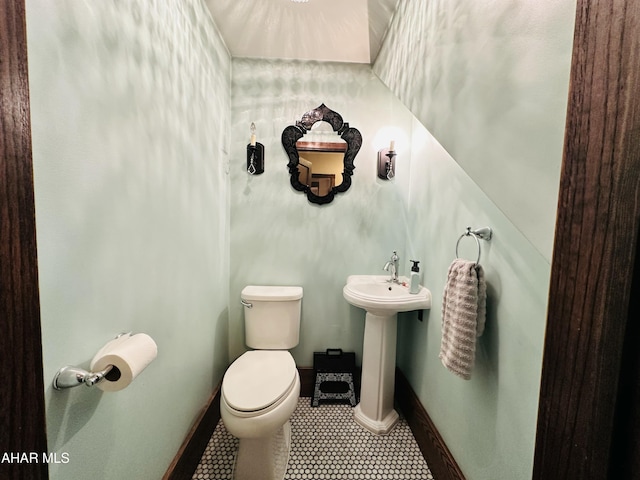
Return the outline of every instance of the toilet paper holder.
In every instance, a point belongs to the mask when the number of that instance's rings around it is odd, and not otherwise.
[[[97,372],[91,372],[81,368],[69,365],[59,369],[55,375],[52,383],[55,390],[61,390],[74,387],[83,384],[89,387],[93,386],[101,382],[106,378],[111,381],[117,381],[121,374],[118,368],[112,365],[108,365],[105,369]],[[115,338],[119,338],[124,335],[131,335],[131,332],[118,334]]]
[[[81,368],[72,366],[65,366],[58,370],[53,380],[53,389],[60,390],[70,388],[83,384],[89,387],[93,386],[104,380],[113,371],[115,375],[109,379],[115,381],[120,377],[120,373],[118,369],[113,367],[113,365],[109,365],[104,370],[97,372],[90,372]]]

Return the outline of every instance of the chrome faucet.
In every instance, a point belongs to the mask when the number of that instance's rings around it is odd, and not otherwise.
[[[391,276],[388,281],[392,283],[398,283],[398,264],[399,258],[396,251],[393,251],[390,261],[386,262],[385,266],[382,268],[386,271],[389,271]]]

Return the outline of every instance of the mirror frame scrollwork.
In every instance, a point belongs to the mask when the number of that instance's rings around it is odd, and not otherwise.
[[[330,203],[337,193],[346,191],[351,185],[351,177],[355,168],[354,160],[362,144],[362,136],[356,128],[350,127],[348,123],[344,122],[341,115],[322,104],[318,107],[305,113],[299,121],[294,125],[287,126],[282,133],[281,141],[289,159],[288,166],[290,177],[290,183],[295,190],[305,192],[309,201],[316,204],[323,204]],[[296,147],[296,142],[304,136],[312,127],[318,121],[324,121],[330,124],[332,128],[347,144],[347,149],[344,155],[344,169],[342,173],[343,179],[339,185],[333,187],[327,195],[321,196],[316,195],[308,185],[300,182],[298,169],[299,159],[299,153]]]

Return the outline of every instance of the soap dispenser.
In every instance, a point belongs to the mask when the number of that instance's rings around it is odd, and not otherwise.
[[[409,293],[412,294],[417,294],[420,289],[420,281],[419,266],[418,268],[419,261],[410,260],[413,264],[411,268],[410,280]]]

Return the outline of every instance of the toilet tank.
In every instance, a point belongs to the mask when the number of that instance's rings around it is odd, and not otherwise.
[[[296,286],[246,286],[241,293],[241,297],[244,308],[245,330],[245,342],[247,346],[254,349],[275,350],[288,350],[298,345],[299,337],[301,310],[301,304],[303,293],[302,287]]]

